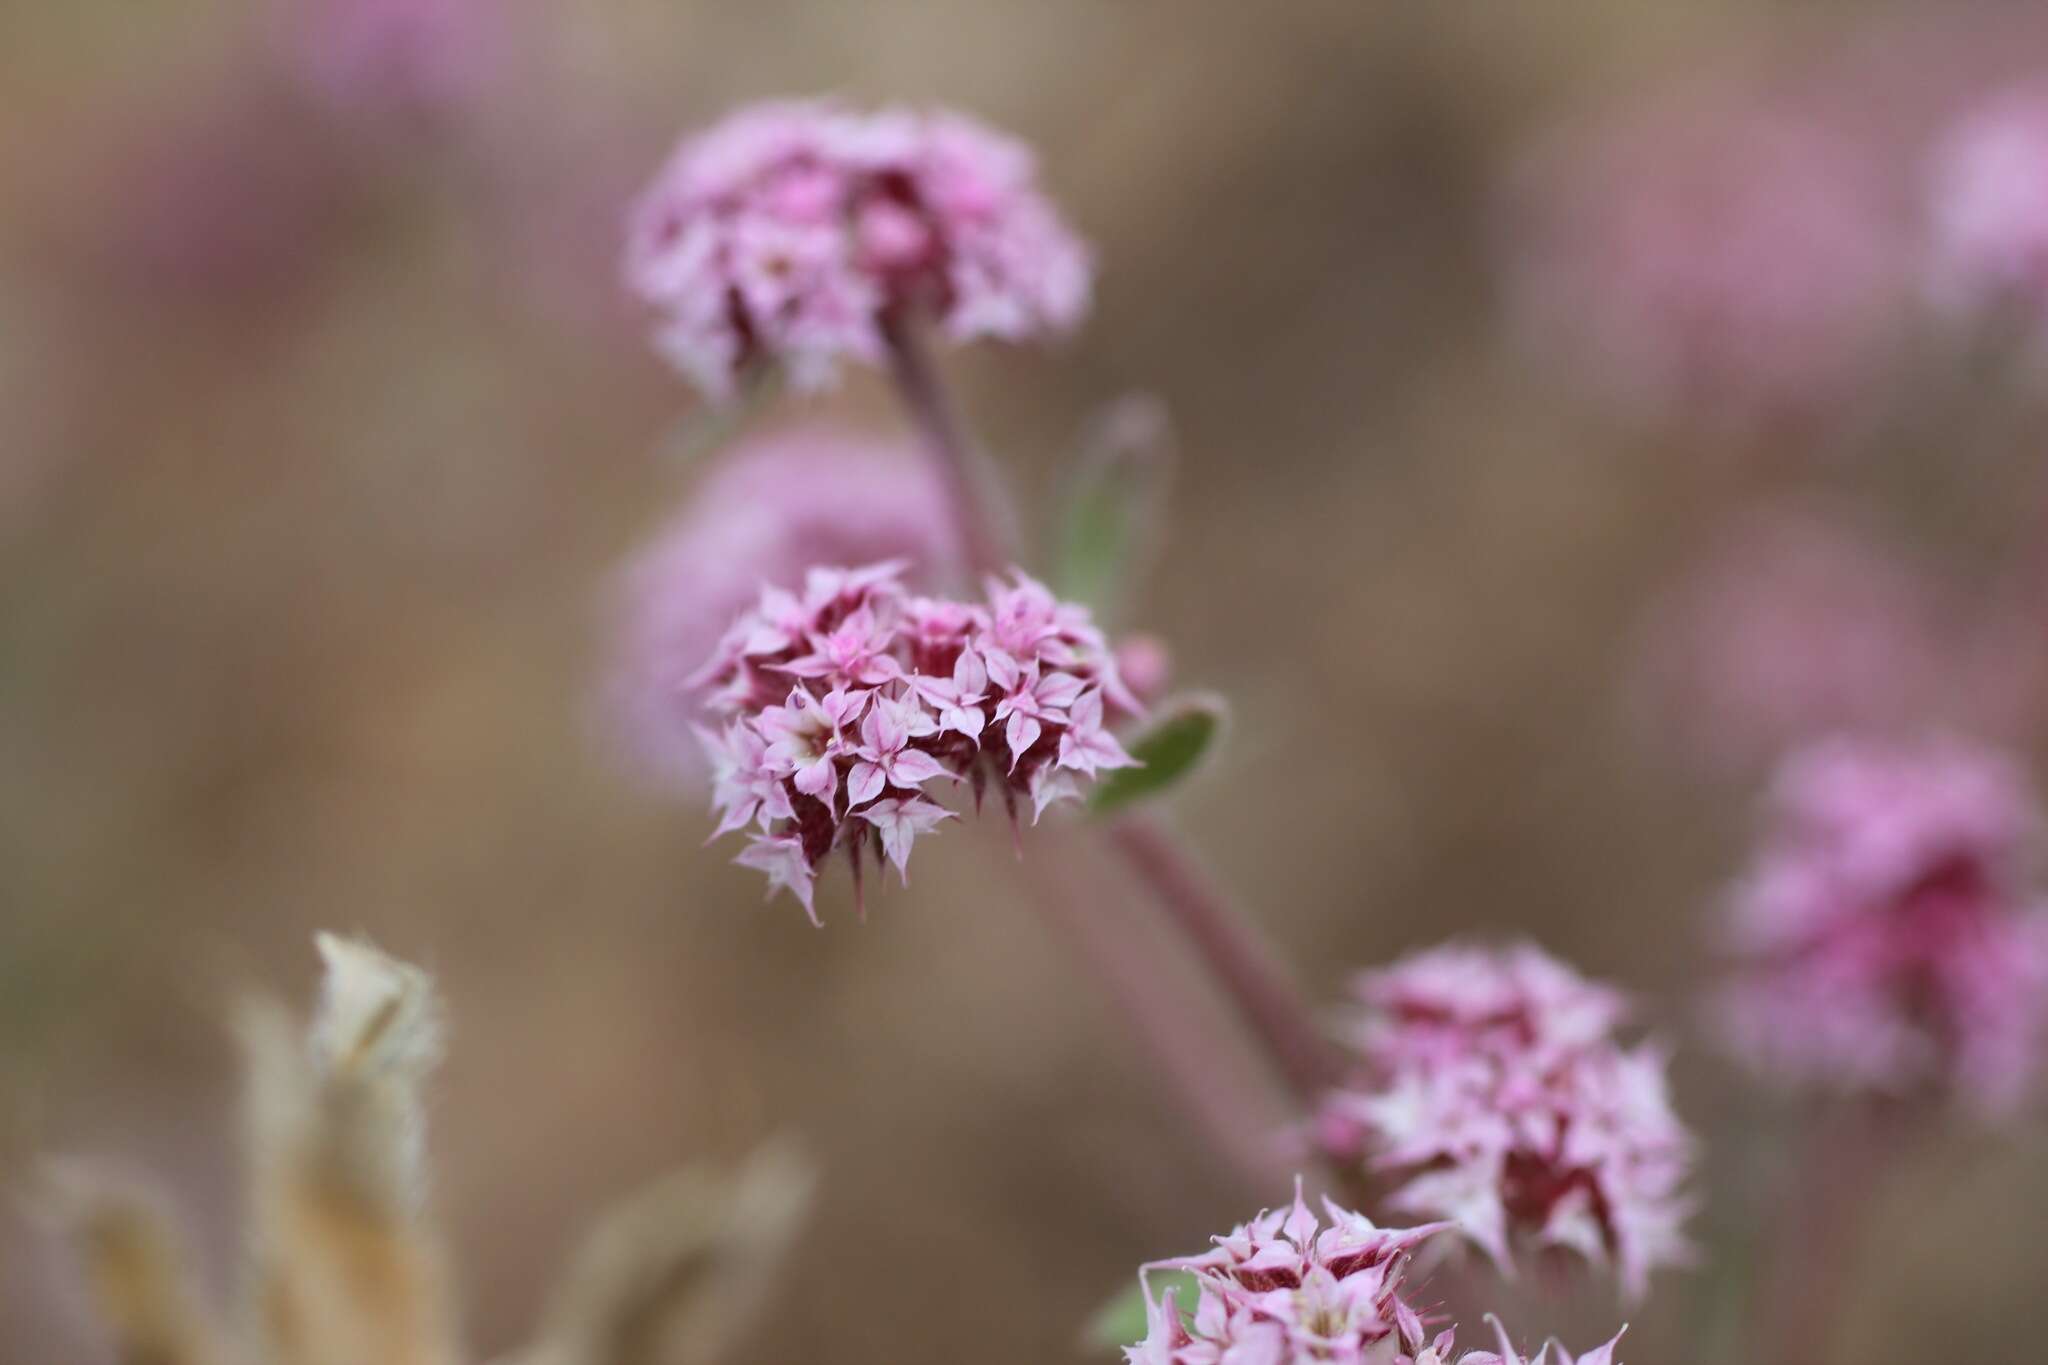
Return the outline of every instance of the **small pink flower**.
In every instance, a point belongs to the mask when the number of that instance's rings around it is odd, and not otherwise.
[[[1059,765],[1095,778],[1101,770],[1133,766],[1136,762],[1117,739],[1104,727],[1102,695],[1100,691],[1090,691],[1075,699],[1068,708],[1068,728],[1060,738]]]
[[[777,836],[757,835],[735,859],[738,864],[759,870],[769,877],[771,895],[775,889],[787,889],[798,898],[813,923],[819,923],[812,900],[815,877],[812,863],[800,838],[793,834]]]
[[[769,772],[790,778],[796,792],[832,803],[837,790],[838,773],[835,761],[853,750],[843,734],[847,725],[858,717],[872,694],[840,687],[820,697],[801,688],[793,689],[782,707],[762,711],[755,726],[767,742],[761,763]]]
[[[1988,1116],[2005,1114],[2024,1097],[2037,1077],[2048,1010],[2048,909],[2031,881],[2039,846],[2039,812],[2020,773],[1991,753],[1952,743],[1896,744],[1837,739],[1811,745],[1786,760],[1773,793],[1770,830],[1729,904],[1728,933],[1737,964],[1716,1011],[1736,1054],[1783,1082],[1898,1095],[1958,1094]]]
[[[1021,666],[1001,650],[990,650],[986,664],[991,680],[1006,693],[993,712],[995,721],[1006,721],[1005,738],[1012,755],[1012,770],[1039,738],[1045,725],[1066,723],[1066,708],[1078,700],[1084,683],[1070,675],[1056,673],[1041,677],[1036,662]]]
[[[1218,1239],[1210,1252],[1148,1264],[1139,1273],[1147,1292],[1148,1332],[1146,1340],[1124,1352],[1128,1365],[1311,1365],[1368,1365],[1425,1349],[1422,1317],[1399,1296],[1411,1251],[1444,1225],[1387,1230],[1326,1200],[1327,1229],[1303,1201],[1299,1180],[1292,1208],[1270,1210]],[[1154,1301],[1146,1274],[1159,1269],[1194,1273],[1198,1300],[1184,1313],[1171,1292]]]
[[[954,775],[931,754],[909,746],[911,741],[936,734],[940,726],[911,695],[901,700],[880,697],[862,721],[858,759],[852,768],[849,783],[850,805],[862,805],[881,795],[886,786],[914,791],[928,780]]]
[[[627,285],[658,314],[657,344],[682,371],[715,399],[730,395],[742,370],[763,361],[781,365],[801,387],[829,384],[843,359],[873,362],[883,351],[885,326],[910,315],[928,316],[953,340],[1031,340],[1071,329],[1086,310],[1091,274],[1087,250],[1065,227],[1038,188],[1032,158],[1021,145],[959,115],[895,112],[861,115],[831,103],[782,102],[749,107],[682,143],[633,210],[626,256]]]
[[[722,833],[753,826],[760,832],[742,859],[807,899],[817,865],[835,849],[845,849],[857,873],[867,852],[905,871],[913,842],[952,815],[924,790],[933,779],[970,782],[976,801],[994,784],[1014,818],[1019,799],[1030,801],[1034,819],[1058,800],[1077,798],[1100,771],[1135,762],[1104,726],[1104,698],[1119,686],[1107,642],[1083,609],[1055,601],[1028,578],[991,586],[991,605],[907,596],[901,585],[902,565],[886,563],[857,569],[815,568],[799,592],[764,588],[757,609],[736,621],[689,683],[718,772],[713,797]],[[790,870],[796,856],[803,857],[807,878]]]
[[[881,840],[883,852],[907,883],[907,865],[912,845],[916,836],[929,832],[946,819],[956,818],[955,813],[925,799],[887,797],[858,812],[860,818],[875,828]]]
[[[1683,1261],[1689,1252],[1681,1230],[1690,1205],[1680,1190],[1691,1164],[1691,1141],[1669,1106],[1663,1053],[1650,1045],[1625,1051],[1611,1035],[1624,1014],[1624,1000],[1613,990],[1587,981],[1531,945],[1492,950],[1452,945],[1425,952],[1360,978],[1350,1036],[1358,1060],[1354,1078],[1326,1100],[1316,1135],[1337,1156],[1363,1152],[1370,1168],[1400,1182],[1388,1204],[1403,1211],[1451,1220],[1505,1270],[1514,1268],[1514,1244],[1570,1250],[1590,1261],[1613,1263],[1628,1295],[1640,1297],[1654,1268]]]
[[[810,653],[781,664],[782,671],[804,678],[818,678],[834,675],[844,677],[865,686],[875,686],[901,676],[896,662],[885,653],[893,642],[893,632],[880,627],[866,608],[853,613],[831,631],[809,635]]]
[[[794,819],[794,812],[782,782],[767,760],[768,743],[759,729],[734,722],[721,735],[700,729],[698,733],[712,761],[714,802],[724,813],[713,839],[756,822],[764,832],[773,821]]]
[[[916,674],[911,680],[912,690],[930,707],[938,728],[958,733],[976,745],[989,717],[979,704],[986,699],[989,680],[987,671],[975,649],[962,647],[959,651],[950,679]]]

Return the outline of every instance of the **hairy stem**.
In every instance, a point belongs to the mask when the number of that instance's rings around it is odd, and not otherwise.
[[[1227,902],[1195,858],[1157,817],[1142,813],[1122,817],[1108,827],[1108,837],[1215,976],[1303,1104],[1312,1107],[1336,1078],[1336,1061],[1332,1047],[1283,966],[1251,926]]]
[[[1280,1121],[1277,1092],[1256,1060],[1218,1032],[1219,1020],[1183,971],[1148,942],[1156,927],[1138,921],[1131,906],[1106,907],[1076,878],[1074,860],[1056,858],[1030,862],[1027,872],[1039,916],[1093,970],[1142,1047],[1151,1055],[1153,1069],[1179,1097],[1189,1118],[1206,1134],[1215,1152],[1253,1187],[1265,1189],[1285,1173],[1285,1152],[1271,1138]]]
[[[1156,900],[1234,1003],[1302,1104],[1312,1107],[1336,1076],[1335,1058],[1308,1007],[1270,950],[1210,883],[1206,873],[1155,818],[1140,814],[1119,819],[1106,836],[1152,891]],[[956,512],[971,567],[995,571],[1007,565],[1011,540],[1007,507],[928,354],[903,319],[885,322],[889,369],[896,391],[938,466]],[[1112,989],[1125,989],[1117,976],[1110,976]]]
[[[1797,1177],[1804,1182],[1803,1196],[1779,1225],[1776,1271],[1757,1317],[1759,1357],[1828,1365],[1836,1358],[1841,1317],[1857,1266],[1868,1217],[1911,1142],[1910,1115],[1861,1107],[1823,1123],[1814,1135]]]
[[[999,572],[1008,567],[1014,557],[1007,517],[999,511],[1000,501],[985,463],[922,342],[904,319],[889,319],[883,325],[889,371],[895,390],[941,474],[969,568],[976,573]]]

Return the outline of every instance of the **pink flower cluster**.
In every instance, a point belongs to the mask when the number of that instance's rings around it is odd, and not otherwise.
[[[507,59],[510,15],[490,0],[283,0],[277,19],[287,60],[293,63],[311,94],[339,112],[397,116],[440,113],[466,106],[482,95]]]
[[[1148,1333],[1144,1342],[1125,1350],[1128,1365],[1219,1365],[1254,1362],[1266,1365],[1312,1362],[1352,1365],[1408,1358],[1426,1348],[1422,1318],[1399,1294],[1410,1251],[1444,1225],[1387,1230],[1326,1200],[1327,1229],[1304,1202],[1298,1181],[1292,1208],[1270,1210],[1222,1237],[1205,1253],[1153,1263],[1140,1270],[1147,1300]],[[1155,1301],[1144,1274],[1156,1270],[1185,1270],[1196,1276],[1198,1297],[1190,1315],[1183,1314],[1171,1289]]]
[[[720,834],[752,827],[751,843],[738,859],[796,895],[816,920],[812,899],[817,866],[835,849],[845,848],[858,880],[865,850],[905,871],[914,839],[953,815],[931,797],[928,784],[967,781],[977,801],[992,782],[1014,817],[1019,797],[1031,802],[1034,819],[1055,801],[1075,797],[1099,772],[1135,763],[1104,724],[1109,708],[1135,715],[1140,706],[1120,680],[1113,654],[1085,608],[1061,602],[1020,572],[1011,584],[990,580],[986,605],[910,595],[902,586],[900,562],[851,569],[812,569],[801,592],[765,588],[756,607],[739,618],[693,681],[716,728],[701,731],[713,761]]]
[[[2048,651],[2015,603],[1980,594],[1972,596],[1860,529],[1799,508],[1775,507],[1736,519],[1649,613],[1631,678],[1631,696],[1645,735],[1690,766],[1711,776],[1754,775],[1797,744],[1844,728],[1891,729],[1945,722],[1979,734],[2005,734],[2023,728],[2039,706]]]
[[[1127,1365],[1453,1365],[1454,1327],[1428,1337],[1421,1315],[1403,1298],[1404,1278],[1412,1250],[1447,1225],[1437,1224],[1405,1229],[1379,1228],[1363,1216],[1324,1200],[1328,1228],[1305,1204],[1298,1179],[1292,1208],[1267,1211],[1215,1241],[1209,1252],[1148,1264],[1139,1272],[1146,1298],[1148,1330],[1144,1341],[1125,1350]],[[1456,1357],[1456,1365],[1575,1365],[1573,1356],[1547,1345],[1531,1358],[1520,1356],[1495,1318],[1501,1352],[1473,1351]],[[1154,1299],[1147,1273],[1187,1271],[1195,1277],[1197,1302],[1184,1312],[1171,1289]],[[1576,1365],[1619,1365],[1613,1354],[1617,1338],[1577,1358]]]
[[[891,110],[862,116],[827,102],[783,102],[748,107],[683,142],[632,211],[626,258],[627,285],[660,315],[656,342],[677,367],[714,398],[729,395],[740,372],[758,361],[778,362],[801,387],[829,383],[843,358],[874,362],[884,353],[887,328],[915,315],[931,317],[952,340],[1036,338],[1073,327],[1086,310],[1091,284],[1090,257],[1038,189],[1033,158],[1024,146],[960,114]]]
[[[2014,306],[2038,314],[2048,303],[2048,89],[2005,93],[1962,120],[1937,149],[1931,185],[1932,285],[1940,302],[1965,311]]]
[[[1770,832],[1730,904],[1730,939],[1739,962],[1718,1010],[1737,1053],[1783,1081],[1899,1095],[1958,1093],[1989,1114],[2001,1113],[2023,1098],[2036,1075],[2048,1006],[2048,910],[2029,885],[2040,817],[2019,774],[1993,754],[1946,742],[1906,745],[1835,739],[1801,749],[1784,764],[1773,795]]]
[[[961,557],[951,507],[931,462],[909,447],[820,426],[799,426],[750,440],[721,458],[694,492],[686,508],[628,565],[623,578],[614,633],[615,661],[608,684],[609,715],[637,767],[683,790],[698,788],[708,777],[695,729],[696,702],[687,685],[735,618],[754,604],[764,586],[796,590],[812,566],[901,559],[910,584],[930,588],[950,580]]]
[[[1691,1162],[1691,1141],[1669,1106],[1663,1053],[1649,1044],[1626,1051],[1612,1036],[1627,1010],[1618,992],[1589,982],[1531,945],[1496,950],[1454,945],[1427,951],[1358,978],[1359,1010],[1349,1032],[1359,1065],[1352,1079],[1325,1101],[1321,1127],[1324,1144],[1340,1157],[1364,1153],[1370,1168],[1399,1182],[1388,1203],[1401,1211],[1449,1219],[1507,1270],[1512,1270],[1511,1243],[1568,1250],[1615,1266],[1628,1296],[1641,1296],[1653,1269],[1685,1260],[1689,1250],[1681,1229],[1690,1203],[1679,1191]]]
[[[1512,320],[1535,356],[1570,367],[1589,389],[1635,420],[1690,423],[1745,435],[1829,424],[1860,411],[1854,400],[1882,377],[1909,300],[1910,243],[1900,231],[1889,171],[1871,140],[1807,109],[1735,84],[1710,82],[1660,93],[1589,128],[1562,132],[1530,160],[1511,196],[1504,239]]]

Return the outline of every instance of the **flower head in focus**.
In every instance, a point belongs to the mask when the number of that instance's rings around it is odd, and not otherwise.
[[[1936,149],[1930,184],[1931,286],[1937,301],[1959,312],[1977,314],[2009,307],[2037,320],[2048,307],[2048,88],[2004,92],[1961,120]]]
[[[750,843],[737,859],[793,893],[815,917],[812,894],[817,868],[834,850],[844,850],[859,881],[866,854],[905,873],[914,840],[954,815],[934,798],[953,785],[966,783],[978,803],[992,785],[1012,814],[1027,801],[1034,820],[1053,802],[1074,797],[1100,772],[1134,763],[1107,728],[1112,713],[1130,715],[1141,709],[1118,675],[1115,655],[1085,608],[1060,601],[1029,577],[989,581],[984,603],[912,596],[903,585],[900,561],[853,569],[813,568],[797,593],[770,587],[741,615],[687,685],[699,706],[699,733],[718,775],[714,795],[722,833],[748,828]]]
[[[1718,1003],[1726,1037],[1738,1055],[1785,1082],[1897,1095],[1958,1093],[1987,1114],[2003,1113],[2022,1099],[2036,1075],[2048,1006],[2048,911],[2029,881],[2039,836],[2039,812],[2019,773],[1995,754],[1949,742],[1884,743],[1838,738],[1809,745],[1785,761],[1772,794],[1769,833],[1729,904],[1728,934],[1738,963]]]
[[[1364,1155],[1370,1169],[1397,1181],[1389,1207],[1453,1221],[1505,1269],[1513,1269],[1513,1245],[1562,1249],[1614,1265],[1627,1294],[1640,1296],[1653,1269],[1685,1260],[1689,1250],[1681,1229],[1690,1205],[1680,1189],[1691,1163],[1691,1142],[1668,1103],[1665,1055],[1651,1044],[1625,1050],[1612,1036],[1626,1011],[1619,993],[1588,981],[1531,945],[1495,950],[1450,944],[1360,976],[1350,1036],[1357,1063],[1352,1080],[1328,1096],[1321,1115],[1320,1138],[1336,1156]]]
[[[736,617],[756,602],[763,586],[798,590],[812,565],[900,560],[908,583],[931,589],[953,578],[960,555],[950,504],[929,462],[908,449],[824,426],[803,426],[757,438],[724,457],[673,521],[628,566],[621,580],[607,699],[609,714],[634,765],[683,790],[696,790],[707,780],[706,759],[696,731],[697,701],[686,685]]]
[[[1170,1290],[1155,1301],[1147,1284],[1148,1333],[1144,1342],[1126,1349],[1128,1365],[1222,1365],[1242,1361],[1273,1365],[1315,1362],[1350,1365],[1405,1358],[1425,1348],[1422,1317],[1399,1295],[1410,1252],[1443,1225],[1401,1229],[1380,1228],[1364,1217],[1324,1200],[1327,1228],[1305,1202],[1298,1183],[1292,1207],[1267,1211],[1215,1241],[1209,1252],[1150,1264],[1140,1271],[1185,1270],[1196,1277],[1196,1302],[1183,1308]]]
[[[627,286],[658,315],[656,344],[681,371],[714,399],[730,395],[740,374],[759,362],[777,363],[799,386],[816,387],[832,381],[842,360],[877,361],[889,326],[927,318],[952,340],[1030,340],[1071,329],[1086,311],[1091,281],[1090,257],[1039,190],[1032,155],[1020,144],[960,114],[893,110],[863,115],[827,102],[779,102],[749,106],[683,141],[632,211],[625,262]]]

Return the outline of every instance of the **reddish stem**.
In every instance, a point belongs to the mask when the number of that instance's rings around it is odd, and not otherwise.
[[[1772,1277],[1773,1288],[1757,1318],[1764,1358],[1813,1365],[1827,1365],[1834,1357],[1842,1310],[1857,1262],[1867,1216],[1908,1143],[1907,1116],[1886,1110],[1860,1107],[1819,1126],[1797,1175],[1806,1185],[1791,1214],[1781,1219]]]
[[[1037,910],[1049,926],[1069,943],[1092,969],[1169,1086],[1178,1094],[1189,1116],[1209,1138],[1215,1151],[1250,1183],[1264,1189],[1282,1174],[1284,1150],[1273,1139],[1276,1094],[1245,1068],[1255,1062],[1216,1030],[1218,1023],[1181,969],[1147,944],[1153,930],[1130,919],[1131,905],[1110,909],[1095,903],[1086,890],[1075,888],[1071,859],[1056,858],[1027,864]]]
[[[938,467],[946,489],[969,568],[976,573],[1001,572],[1012,562],[1011,539],[1005,520],[999,516],[991,478],[926,349],[908,323],[901,319],[884,319],[883,328],[889,372],[898,395]]]
[[[1107,835],[1219,981],[1305,1107],[1312,1110],[1338,1076],[1335,1051],[1276,956],[1244,918],[1227,903],[1195,859],[1156,817],[1141,813],[1120,818],[1108,828]]]
[[[1303,1105],[1312,1110],[1338,1075],[1334,1053],[1302,998],[1269,949],[1215,889],[1202,869],[1155,820],[1142,814],[1124,817],[1108,830],[1108,838],[1152,890],[1157,901],[1229,995]],[[997,485],[982,468],[981,457],[930,358],[906,320],[888,317],[883,324],[890,374],[900,398],[938,466],[953,505],[971,568],[992,572],[1008,566],[1010,539]]]

